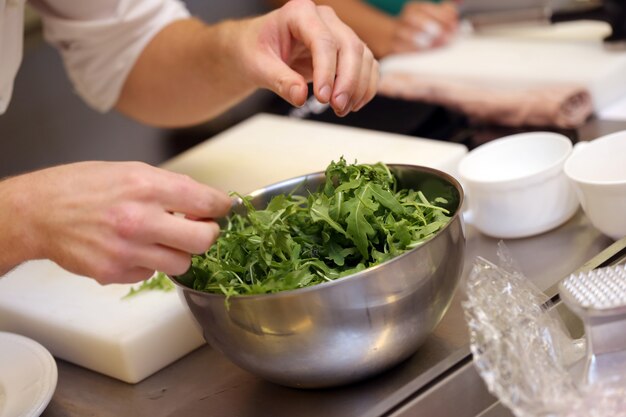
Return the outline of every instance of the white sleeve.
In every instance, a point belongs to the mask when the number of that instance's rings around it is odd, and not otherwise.
[[[163,27],[176,20],[189,17],[189,13],[182,2],[178,0],[89,0],[85,1],[67,0],[34,0],[33,4],[41,14],[43,22],[45,39],[60,51],[69,77],[78,93],[89,105],[102,112],[110,110],[116,103],[126,78],[138,57],[147,44]]]

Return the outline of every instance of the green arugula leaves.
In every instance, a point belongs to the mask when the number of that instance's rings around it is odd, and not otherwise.
[[[154,290],[158,290],[168,292],[174,289],[175,287],[171,280],[165,273],[161,272],[157,272],[154,276],[142,282],[139,286],[135,287],[131,287],[129,291],[122,299],[126,299],[134,296],[141,293]]]
[[[306,196],[296,195],[297,189],[289,195],[282,194],[273,198],[264,210],[256,210],[248,197],[241,197],[247,210],[247,215],[232,214],[228,219],[217,242],[203,255],[194,256],[189,270],[177,279],[182,283],[197,290],[223,294],[227,296],[272,293],[314,285],[346,276],[384,262],[417,246],[433,235],[449,221],[449,213],[443,206],[448,201],[440,196],[429,202],[420,190],[396,190],[396,179],[385,164],[349,164],[341,157],[338,162],[333,162],[326,168],[326,180],[319,191]]]

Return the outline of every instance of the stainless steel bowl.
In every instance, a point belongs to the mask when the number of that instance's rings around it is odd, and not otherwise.
[[[414,354],[443,316],[452,298],[462,271],[465,239],[460,210],[464,194],[459,183],[447,174],[430,168],[405,165],[388,165],[398,178],[400,187],[420,189],[428,196],[445,194],[450,201],[448,207],[453,214],[450,222],[427,242],[385,263],[337,280],[310,287],[273,294],[231,297],[228,309],[223,296],[192,290],[174,279],[179,293],[200,326],[207,341],[240,367],[266,379],[287,386],[307,388],[327,387],[349,383],[373,375],[390,367]],[[288,180],[254,192],[253,205],[264,208],[273,195],[290,192],[300,184],[299,193],[306,195],[307,190],[316,190],[325,179],[323,172]]]

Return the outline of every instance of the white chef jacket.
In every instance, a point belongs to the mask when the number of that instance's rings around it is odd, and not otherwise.
[[[126,78],[144,47],[164,26],[176,20],[188,17],[189,13],[180,0],[32,0],[30,4],[38,11],[42,19],[45,39],[59,50],[69,77],[78,93],[92,107],[103,112],[111,109],[116,103]],[[0,0],[0,114],[5,112],[12,94],[13,82],[22,58],[23,22],[25,0]]]

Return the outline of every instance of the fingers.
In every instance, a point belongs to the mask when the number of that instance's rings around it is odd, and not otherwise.
[[[189,265],[191,254],[204,253],[219,235],[219,227],[212,219],[226,215],[231,208],[231,200],[226,194],[181,175],[136,162],[94,162],[71,164],[50,168],[21,176],[15,180],[22,190],[19,206],[23,229],[29,230],[27,243],[30,252],[24,259],[49,258],[70,272],[95,278],[102,283],[136,281],[149,277],[156,269],[174,275],[184,273]]]
[[[190,255],[183,252],[161,247],[157,245],[137,247],[133,250],[129,250],[128,256],[134,260],[133,264],[124,265],[119,263],[112,263],[108,266],[98,265],[96,266],[86,265],[85,269],[92,271],[89,276],[102,284],[118,283],[122,284],[127,283],[133,283],[145,280],[154,275],[155,271],[160,271],[170,276],[175,276],[180,275],[187,271],[191,263],[191,259]],[[72,272],[82,273],[81,269]]]
[[[363,93],[361,97],[357,97],[354,101],[353,111],[357,111],[359,110],[374,97],[377,91],[378,83],[378,78],[379,64],[375,59],[371,51],[367,50],[363,59],[363,64],[361,67],[360,84],[356,91],[362,91]]]
[[[230,211],[232,200],[227,194],[198,182],[186,176],[151,167],[144,167],[152,172],[142,173],[147,177],[151,174],[157,174],[152,177],[153,190],[149,185],[144,195],[139,189],[135,193],[139,202],[119,206],[118,211],[114,211],[114,225],[117,236],[124,241],[119,244],[129,246],[121,251],[122,255],[133,268],[143,268],[161,271],[171,275],[180,275],[188,269],[190,262],[190,254],[200,254],[206,252],[219,236],[220,229],[218,224],[210,219],[223,217]]]
[[[134,237],[137,241],[149,244],[155,242],[166,247],[192,254],[201,254],[207,251],[211,245],[215,242],[220,232],[219,225],[213,221],[206,221],[194,220],[165,213],[162,214],[151,221]]]
[[[136,266],[130,270],[139,268],[144,269],[151,269],[160,271],[172,276],[180,275],[187,271],[191,263],[191,255],[187,253],[156,245],[151,246],[138,246],[133,256]]]
[[[423,18],[421,17],[416,19],[424,23],[419,25],[412,24],[410,27],[405,25],[398,27],[395,33],[394,41],[392,49],[394,53],[400,53],[418,51],[430,49],[440,43],[441,31],[435,26],[431,26],[425,22]]]
[[[378,66],[371,52],[349,27],[341,21],[329,6],[316,6],[311,0],[291,0],[274,14],[270,14],[259,32],[259,38],[264,40],[264,48],[273,52],[258,58],[261,78],[269,79],[270,88],[294,105],[303,105],[306,99],[306,81],[313,80],[313,93],[321,103],[329,103],[337,115],[343,116],[369,101],[373,96],[371,86],[378,83]],[[266,39],[274,39],[276,44],[272,45]]]
[[[260,68],[261,78],[260,85],[269,89],[291,104],[298,107],[303,105],[307,99],[308,91],[307,81],[302,75],[295,71],[286,63],[276,55],[260,56],[255,64]]]
[[[122,284],[130,284],[139,282],[148,279],[154,275],[155,270],[147,268],[139,267],[134,267],[127,270],[121,271],[113,276],[114,278],[110,275],[99,276],[91,277],[101,284],[117,283]]]
[[[180,213],[197,218],[219,218],[225,216],[230,210],[232,203],[232,199],[225,193],[212,187],[200,183],[187,176],[153,168],[158,171],[159,177],[154,183],[155,188],[152,197],[158,200],[165,211]]]
[[[160,271],[172,276],[180,275],[187,271],[191,263],[191,257],[190,253],[157,244],[146,244],[138,242],[120,241],[113,243],[109,243],[105,249],[100,252],[100,257],[96,259],[88,257],[73,263],[65,262],[62,266],[72,272],[91,277],[102,284],[115,283],[131,283],[147,279],[153,275],[155,271]]]
[[[156,271],[160,271],[172,276],[180,275],[187,271],[191,262],[191,254],[183,251],[153,243],[148,244],[120,239],[114,242],[109,242],[102,250],[98,259],[85,259],[70,266],[69,271],[89,276],[104,284],[109,283],[128,283],[147,279]]]
[[[338,47],[336,77],[330,104],[337,115],[344,116],[351,111],[355,111],[371,100],[375,94],[375,88],[378,82],[379,75],[378,70],[378,64],[369,48],[359,39],[349,27],[340,20],[330,7],[318,7],[319,13],[326,24],[331,30],[336,40]]]
[[[425,26],[423,22],[430,22],[439,27],[442,32],[451,32],[455,30],[458,24],[458,10],[454,4],[447,2],[439,4],[417,2],[419,3],[409,3],[403,12],[403,18],[405,18],[407,23],[412,24],[417,28]],[[422,19],[418,19],[420,16]]]
[[[334,52],[337,54],[336,77],[330,102],[331,106],[337,115],[344,116],[352,109],[354,96],[362,96],[362,92],[357,90],[360,80],[361,66],[366,47],[343,22],[342,23],[330,7],[319,7],[318,12],[325,25],[330,28],[329,33],[334,37],[333,48],[326,50],[312,50],[314,67],[314,89],[316,84],[324,81],[319,80],[320,76],[315,77],[321,69],[315,68],[316,60],[316,55],[328,55]]]
[[[428,49],[434,47],[440,46],[448,42],[458,27],[458,12],[455,5],[448,2],[440,4],[433,4],[418,2],[411,2],[406,5],[399,18],[399,25],[395,37],[393,51],[397,53]]]
[[[192,254],[204,253],[215,241],[219,233],[219,226],[214,222],[194,221],[172,215],[165,214],[161,219],[163,222],[150,223],[149,227],[143,230],[132,240],[120,241],[111,251],[111,260],[110,269],[96,276],[100,282],[134,282],[148,278],[151,274],[145,272],[158,270],[172,276],[181,275],[189,268]]]
[[[295,0],[287,3],[280,11],[284,13],[286,22],[289,30],[294,37],[301,42],[309,52],[312,69],[314,92],[318,100],[323,103],[331,101],[337,73],[338,47],[338,40],[324,19],[326,7],[318,7],[312,2]]]
[[[251,77],[261,87],[268,88],[293,105],[300,106],[305,103],[308,93],[307,81],[314,80],[315,93],[325,104],[330,100],[334,83],[337,55],[336,47],[333,36],[319,16],[315,4],[308,0],[292,0],[276,11],[251,21],[253,35],[250,37],[242,36],[242,38],[255,40],[255,48],[249,52],[248,65],[251,69]],[[252,43],[248,41],[244,46]]]
[[[172,276],[183,274],[189,268],[191,260],[190,254],[156,244],[145,244],[126,241],[119,239],[108,239],[106,243],[96,248],[75,247],[63,250],[64,253],[57,253],[56,256],[49,258],[65,269],[76,274],[91,277],[101,284],[120,283],[132,283],[148,279],[158,270]]]
[[[136,267],[131,269],[120,275],[120,279],[123,280],[121,283],[134,283],[146,280],[150,278],[154,275],[155,271],[149,268]]]
[[[189,265],[190,254],[204,253],[215,241],[219,235],[219,225],[213,221],[205,219],[221,217],[227,214],[231,207],[231,200],[226,194],[197,182],[188,177],[146,166],[147,172],[143,172],[145,179],[154,174],[150,182],[135,184],[135,188],[128,192],[134,200],[121,204],[117,204],[108,211],[111,224],[118,242],[109,250],[111,257],[119,259],[121,265],[139,266],[172,274],[182,274]]]

